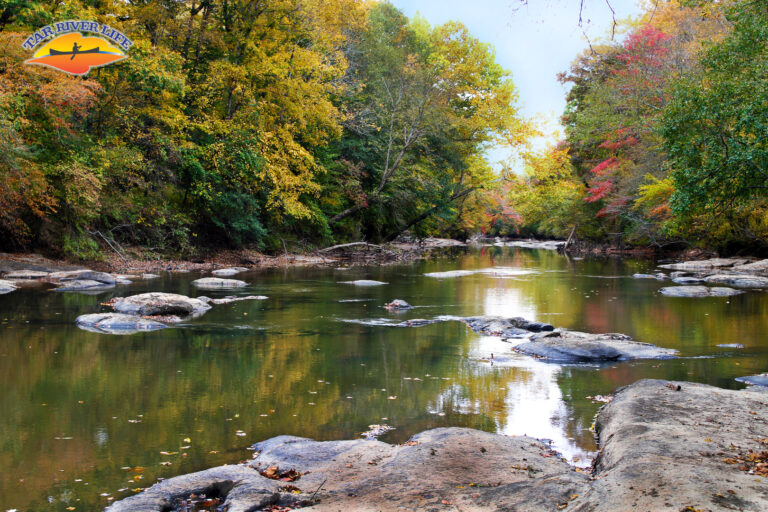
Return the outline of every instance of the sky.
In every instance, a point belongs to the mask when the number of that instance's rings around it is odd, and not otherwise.
[[[521,0],[390,0],[409,17],[419,14],[434,25],[453,20],[462,22],[476,38],[495,46],[497,62],[512,73],[513,80],[519,91],[524,116],[541,118],[545,130],[549,135],[534,145],[540,148],[560,137],[554,133],[559,127],[559,118],[564,109],[566,89],[557,80],[557,74],[568,69],[571,62],[581,50],[589,48],[583,32],[593,41],[609,37],[613,17],[605,0],[584,0],[583,24],[579,27],[579,0],[528,0],[528,5],[522,5]],[[636,0],[609,0],[618,20],[640,14],[641,10]],[[496,150],[488,156],[496,162],[508,155],[510,151]]]

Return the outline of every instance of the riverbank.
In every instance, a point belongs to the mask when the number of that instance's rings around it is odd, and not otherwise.
[[[183,259],[163,257],[139,247],[129,248],[119,254],[114,252],[106,254],[103,260],[87,261],[75,261],[52,258],[32,253],[0,253],[0,273],[18,270],[31,270],[53,272],[81,269],[90,269],[105,272],[132,273],[207,271],[241,265],[250,269],[304,266],[323,266],[380,265],[410,261],[424,257],[431,251],[448,247],[465,247],[466,243],[450,239],[428,238],[422,241],[403,242],[380,245],[360,243],[356,244],[347,244],[305,253],[287,253],[276,255],[268,255],[249,249],[223,250],[202,254],[198,257]]]
[[[420,433],[401,446],[366,440],[320,442],[284,435],[253,445],[254,456],[251,461],[172,478],[110,506],[108,512],[175,510],[181,501],[202,494],[233,511],[290,509],[379,511],[388,510],[516,510],[523,506],[528,511],[574,510],[583,511],[650,510],[768,510],[768,394],[765,387],[734,391],[688,382],[642,380],[618,390],[610,402],[600,409],[595,420],[599,451],[590,471],[571,466],[544,442],[527,436],[512,437],[463,428],[441,428]]]

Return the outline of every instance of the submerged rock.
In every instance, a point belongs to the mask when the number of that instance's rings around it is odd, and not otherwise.
[[[339,284],[349,284],[357,286],[377,286],[389,284],[387,282],[383,282],[374,280],[356,280],[352,281],[343,281]]]
[[[659,268],[684,271],[709,271],[716,269],[731,267],[746,264],[749,260],[742,258],[713,258],[706,260],[692,261],[660,265]]]
[[[768,374],[759,374],[761,375],[747,376],[743,377],[739,377],[734,380],[744,383],[755,386],[768,387]]]
[[[88,291],[105,290],[114,288],[115,284],[113,283],[106,283],[98,281],[86,279],[77,279],[73,280],[67,280],[61,281],[58,287],[53,289],[53,291]]]
[[[725,287],[688,286],[674,286],[659,289],[660,294],[665,296],[672,297],[698,298],[709,297],[721,297],[737,295],[744,293],[743,291]]]
[[[0,280],[0,295],[4,294],[9,293],[17,289],[17,286],[12,282],[4,280]]]
[[[513,347],[516,352],[557,363],[597,363],[638,359],[666,359],[676,357],[677,351],[658,347],[652,344],[634,341],[628,336],[621,334],[592,334],[573,331],[562,331],[536,335],[529,341]]]
[[[705,282],[709,284],[722,284],[742,288],[768,288],[768,277],[753,276],[749,275],[729,274],[718,274],[705,277]]]
[[[520,317],[512,318],[508,318],[489,316],[481,316],[477,317],[468,317],[459,319],[474,331],[483,334],[491,336],[510,337],[518,337],[522,335],[527,335],[533,332],[553,331],[554,327],[552,325],[540,322],[530,321]]]
[[[649,279],[664,280],[668,277],[664,274],[662,273],[658,273],[656,274],[633,274],[632,278],[639,279]]]
[[[249,284],[243,281],[233,279],[213,278],[203,278],[192,281],[193,285],[199,288],[206,289],[238,288],[247,286]]]
[[[212,307],[201,300],[177,294],[156,292],[152,292],[121,298],[112,299],[111,304],[115,311],[126,314],[144,316],[163,316],[184,318],[200,316]]]
[[[95,332],[114,334],[133,334],[137,332],[156,330],[168,327],[162,323],[137,316],[118,313],[99,313],[78,316],[75,323],[83,329]]]
[[[269,298],[266,296],[257,296],[252,295],[248,296],[239,297],[233,296],[228,296],[221,298],[212,299],[207,297],[198,297],[199,300],[204,300],[205,302],[219,305],[222,304],[226,304],[234,302],[250,300],[265,300]]]
[[[228,267],[230,268],[217,269],[212,271],[211,273],[216,276],[221,277],[233,276],[239,273],[247,271],[248,269],[244,267]]]
[[[391,302],[385,305],[385,308],[389,310],[402,310],[411,309],[412,307],[410,304],[403,300],[399,299],[396,299]]]

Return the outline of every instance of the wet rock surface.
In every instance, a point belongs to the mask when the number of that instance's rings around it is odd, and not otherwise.
[[[396,299],[385,305],[385,308],[389,310],[403,310],[412,309],[411,305],[405,301],[400,299]]]
[[[680,285],[697,285],[702,284],[705,282],[703,278],[694,277],[686,276],[679,276],[681,277],[676,277],[672,279],[673,282]]]
[[[73,280],[65,280],[60,282],[58,287],[54,288],[54,291],[84,291],[105,290],[114,288],[115,284],[114,283],[108,283],[87,279],[75,279]]]
[[[768,374],[760,374],[762,375],[757,375],[741,377],[736,378],[736,381],[755,386],[768,387]]]
[[[24,279],[40,279],[48,277],[48,275],[51,273],[46,271],[32,270],[14,270],[6,273],[3,278],[7,280]]]
[[[198,288],[205,289],[217,289],[238,288],[247,286],[249,284],[241,280],[218,278],[212,278],[203,278],[192,281],[192,285]]]
[[[710,297],[724,297],[738,295],[744,293],[742,290],[736,290],[731,288],[725,287],[688,286],[674,286],[659,289],[659,294],[669,297],[697,298]]]
[[[248,269],[244,267],[227,267],[229,268],[217,269],[211,272],[214,276],[221,277],[226,277],[231,276],[247,271]]]
[[[664,274],[662,273],[658,273],[656,274],[633,274],[632,278],[639,279],[649,279],[664,280],[668,277]]]
[[[719,284],[731,286],[739,288],[768,288],[768,277],[734,274],[718,274],[709,276],[703,279],[708,284]]]
[[[758,388],[736,391],[685,382],[643,380],[621,389],[598,413],[596,424],[600,449],[592,478],[568,465],[540,441],[526,436],[512,437],[463,428],[440,428],[419,433],[402,446],[363,440],[322,442],[291,436],[279,436],[254,445],[255,458],[245,465],[221,467],[170,479],[112,505],[108,512],[160,512],[175,498],[195,493],[216,492],[230,503],[229,511],[259,510],[269,504],[284,505],[292,498],[279,491],[278,482],[261,477],[260,472],[296,470],[301,476],[290,484],[300,491],[299,498],[307,498],[322,486],[314,502],[304,502],[310,510],[329,511],[461,510],[470,511],[505,510],[545,511],[560,510],[592,511],[643,510],[737,510],[760,511],[768,509],[768,494],[756,463],[749,462],[747,454],[764,452],[768,412],[765,396]]]
[[[144,331],[151,331],[166,328],[165,324],[153,320],[145,319],[139,316],[116,313],[98,313],[78,316],[75,322],[79,327],[90,331],[111,334],[119,334],[126,335]]]
[[[17,287],[13,282],[5,280],[0,280],[0,294],[4,294],[9,293],[17,289]]]
[[[575,364],[584,363],[600,363],[638,359],[663,359],[676,357],[677,351],[663,348],[647,343],[638,342],[623,334],[592,334],[573,331],[559,331],[533,336],[530,341],[515,346],[514,350],[519,353],[555,363]]]
[[[748,264],[749,260],[744,258],[712,258],[712,259],[674,263],[659,265],[659,268],[672,270],[693,272],[708,271]]]
[[[152,292],[121,298],[112,299],[111,304],[116,312],[132,315],[143,316],[157,316],[187,318],[200,316],[212,307],[201,300],[173,293]]]
[[[459,319],[475,332],[491,336],[498,336],[508,338],[524,336],[528,335],[533,332],[553,331],[554,327],[549,324],[533,321],[529,321],[521,317],[509,318],[489,316],[481,316],[477,317],[468,317]]]

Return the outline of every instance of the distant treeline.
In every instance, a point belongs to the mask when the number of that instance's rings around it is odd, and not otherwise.
[[[649,1],[641,18],[618,26],[622,35],[605,44],[592,44],[560,78],[570,88],[563,120],[566,138],[558,145],[540,153],[527,155],[526,175],[509,177],[497,194],[491,232],[504,234],[519,233],[566,237],[574,227],[581,239],[654,246],[697,245],[724,250],[768,247],[768,2],[749,0],[701,1]]]
[[[351,240],[386,241],[407,230],[417,235],[465,236],[480,230],[489,222],[489,199],[498,189],[498,179],[483,155],[490,145],[523,143],[532,131],[516,110],[517,93],[508,75],[495,61],[493,49],[472,37],[459,22],[433,27],[421,19],[408,19],[389,3],[349,0],[160,0],[156,1],[80,0],[62,2],[11,0],[0,2],[0,250],[48,249],[72,257],[93,258],[104,250],[102,237],[164,253],[189,254],[199,248],[248,246],[266,250],[309,247]],[[94,70],[83,78],[24,63],[32,55],[20,46],[35,29],[63,20],[92,20],[119,29],[134,41],[127,60]]]

